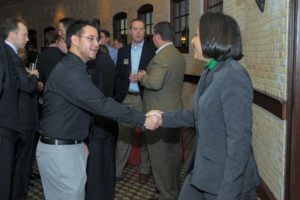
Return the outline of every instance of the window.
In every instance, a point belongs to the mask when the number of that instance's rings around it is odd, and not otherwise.
[[[172,0],[171,3],[171,21],[175,31],[175,38],[174,45],[183,53],[188,53],[189,51],[189,13],[190,1],[188,0]]]
[[[204,0],[204,12],[223,12],[223,0]]]
[[[145,37],[145,39],[149,42],[153,41],[152,40],[153,32],[153,6],[151,4],[147,4],[140,7],[140,9],[138,11],[138,18],[144,21],[145,25],[146,32]]]
[[[113,18],[113,38],[122,38],[125,42],[127,45],[127,14],[123,12],[116,14]]]

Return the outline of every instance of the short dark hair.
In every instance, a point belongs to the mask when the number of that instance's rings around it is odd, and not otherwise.
[[[159,34],[161,37],[163,41],[173,41],[175,36],[175,33],[173,28],[170,23],[165,21],[166,22],[161,22],[157,23],[154,27],[154,32],[155,34]]]
[[[36,49],[37,47],[37,31],[33,29],[29,29],[28,32],[28,38],[29,40],[26,45],[28,44],[32,44],[32,47]]]
[[[98,34],[100,35],[100,20],[97,18],[91,18],[93,19],[88,19],[88,21],[92,26],[97,27]]]
[[[116,37],[116,39],[115,37],[113,41],[116,40],[120,43],[124,44],[122,45],[125,46],[125,42],[122,38],[118,37]]]
[[[242,51],[242,44],[240,30],[239,26],[235,20],[231,16],[220,13],[206,13],[201,16],[199,24],[200,34],[200,39],[202,47],[203,56],[207,58],[212,58],[218,61],[222,61],[231,58],[236,60],[240,60],[243,56]]]
[[[8,36],[9,32],[13,31],[17,31],[18,29],[18,23],[21,23],[25,25],[27,24],[23,21],[19,19],[15,18],[7,18],[4,22],[1,27],[1,34],[3,39],[6,39]]]
[[[99,50],[103,53],[108,54],[106,55],[110,55],[108,48],[104,45],[99,45]]]
[[[76,21],[72,24],[70,26],[67,30],[66,37],[67,48],[69,49],[71,46],[71,37],[74,35],[80,35],[82,30],[85,26],[91,26],[95,28],[96,29],[98,28],[93,25],[87,20],[78,20]]]
[[[55,27],[49,26],[45,28],[44,27],[43,33],[44,31],[44,36],[47,32],[51,31],[55,31],[57,29],[53,28]]]
[[[106,37],[110,37],[110,33],[106,30],[105,29],[101,29],[100,32],[100,33],[104,33]]]
[[[52,31],[48,31],[45,35],[45,42],[46,46],[48,46],[52,44],[56,43],[56,40],[57,42],[59,36],[57,32],[58,31],[53,30]]]
[[[130,26],[130,30],[132,28],[132,24],[137,21],[142,22],[144,25],[144,29],[145,27],[145,23],[142,19],[136,18],[132,20],[131,19]]]
[[[67,30],[70,26],[70,25],[74,23],[76,21],[74,19],[70,17],[65,17],[67,18],[60,19],[59,23],[62,23],[65,29]]]
[[[49,27],[44,28],[43,32],[44,36],[43,35],[44,41],[44,46],[48,46],[46,43],[46,41],[45,36],[47,32],[53,31],[57,30],[53,27],[51,26],[47,26]]]

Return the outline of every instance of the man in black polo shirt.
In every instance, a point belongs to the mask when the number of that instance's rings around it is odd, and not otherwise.
[[[86,165],[88,152],[85,146],[82,142],[88,135],[89,127],[91,120],[91,114],[101,115],[112,119],[137,126],[151,126],[150,121],[154,119],[148,118],[145,121],[145,114],[121,105],[111,98],[106,98],[92,83],[87,72],[85,63],[90,60],[95,59],[99,44],[97,29],[91,25],[86,21],[77,21],[68,28],[67,33],[67,44],[70,51],[59,62],[50,75],[47,81],[44,92],[43,116],[40,129],[41,138],[38,144],[37,151],[37,159],[40,172],[46,200],[63,200],[67,199],[78,200],[84,200],[86,177]]]

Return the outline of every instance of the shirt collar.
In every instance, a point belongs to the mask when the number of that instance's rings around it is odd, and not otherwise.
[[[115,48],[109,45],[104,45],[109,49],[113,49]]]
[[[73,65],[75,66],[79,66],[84,69],[86,68],[86,65],[81,58],[77,55],[70,51],[68,51],[66,55],[72,58],[73,60],[77,65]]]
[[[13,44],[6,40],[5,39],[5,43],[9,46],[14,50],[16,54],[18,54],[18,50]]]
[[[142,47],[144,43],[144,40],[141,42],[136,46],[135,47],[132,43],[131,45],[132,50],[133,49],[137,49]]]
[[[158,54],[161,50],[167,46],[171,45],[174,43],[170,42],[168,43],[167,43],[162,46],[158,49],[156,50],[156,54]]]

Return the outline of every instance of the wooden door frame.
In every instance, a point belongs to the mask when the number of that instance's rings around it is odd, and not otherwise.
[[[299,188],[300,182],[300,19],[300,0],[290,0],[289,31],[289,43],[288,66],[288,73],[287,112],[287,126],[286,149],[285,190],[284,199],[287,200],[295,200],[300,199],[300,189],[297,190],[297,184]]]

